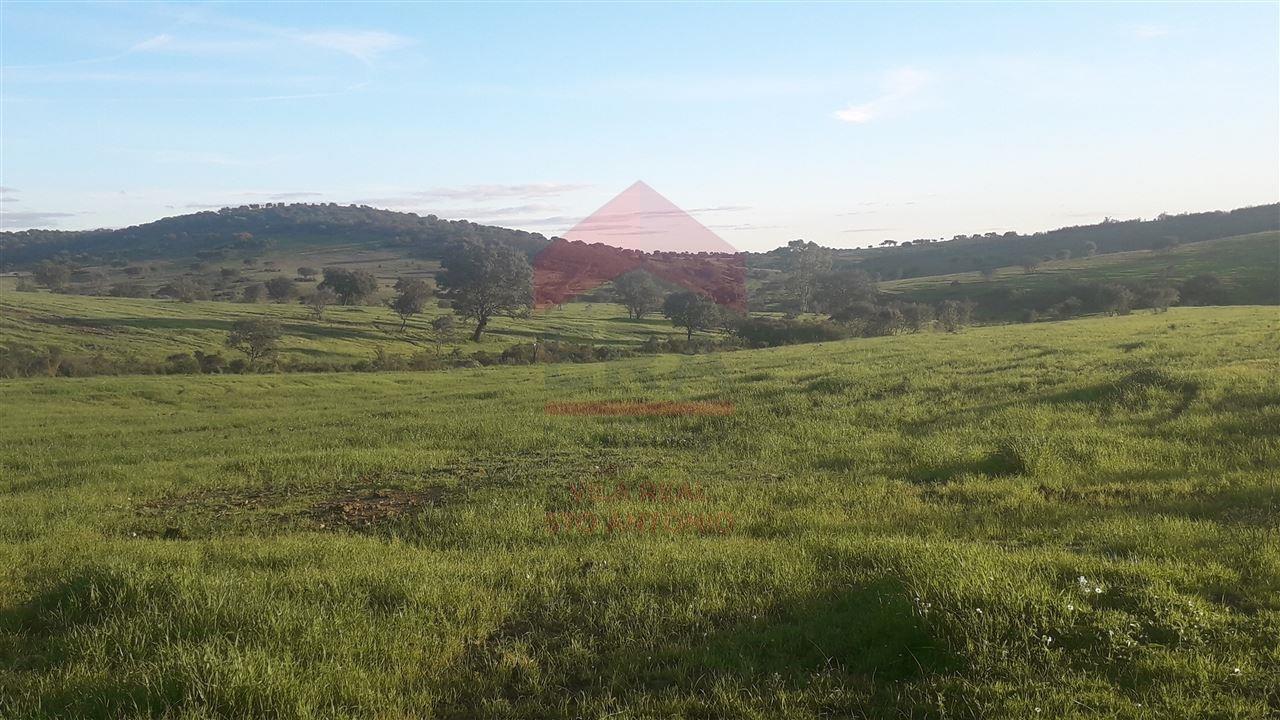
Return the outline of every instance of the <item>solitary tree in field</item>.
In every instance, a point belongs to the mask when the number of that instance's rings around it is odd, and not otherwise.
[[[505,245],[464,242],[453,248],[444,259],[440,281],[456,315],[476,321],[471,340],[479,342],[490,319],[496,315],[522,315],[533,306],[532,268],[525,254]]]
[[[1020,264],[1024,271],[1028,273],[1033,273],[1040,267],[1041,261],[1034,258],[1029,257],[1022,260]]]
[[[226,345],[245,354],[250,365],[261,358],[270,356],[276,351],[282,332],[280,324],[275,320],[264,318],[241,319],[234,323],[226,341]]]
[[[627,308],[629,317],[639,320],[645,316],[660,309],[662,304],[662,292],[658,285],[649,274],[639,271],[634,271],[623,275],[613,282],[614,287],[618,294],[622,304]]]
[[[391,308],[401,319],[401,331],[405,329],[408,319],[415,315],[420,314],[432,296],[433,290],[430,284],[420,279],[407,279],[403,278],[396,282],[395,288],[397,292],[396,296],[388,303]]]
[[[328,307],[338,302],[338,296],[334,291],[326,287],[320,287],[308,295],[304,303],[311,313],[314,319],[318,321],[323,320],[324,314]]]
[[[287,302],[293,299],[296,293],[296,287],[294,281],[289,278],[281,276],[277,276],[266,281],[265,286],[267,294],[273,301],[280,302]]]
[[[297,268],[297,272],[300,277],[308,281],[314,279],[319,273],[319,271],[312,267],[305,266]]]
[[[939,306],[936,314],[937,320],[946,332],[955,333],[970,322],[975,305],[972,301],[966,300],[959,301],[955,300],[945,300]]]
[[[49,288],[55,290],[62,288],[71,280],[71,268],[64,264],[50,260],[45,260],[34,269],[32,274],[36,282]]]
[[[663,315],[672,321],[673,325],[686,329],[687,339],[691,340],[692,335],[695,331],[708,329],[714,325],[720,317],[719,306],[701,294],[690,292],[680,292],[667,296],[663,306]]]
[[[445,343],[452,342],[455,332],[455,324],[453,316],[449,315],[444,315],[434,319],[431,324],[432,330],[437,352],[437,355],[439,355]]]
[[[377,291],[378,285],[376,278],[366,271],[332,267],[323,269],[324,278],[318,287],[331,289],[338,297],[342,305],[349,305],[358,303],[372,295]]]

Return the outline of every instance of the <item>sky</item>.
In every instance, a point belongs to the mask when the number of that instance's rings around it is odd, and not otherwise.
[[[798,238],[838,247],[1006,230],[1028,232],[1102,221],[1280,202],[1280,4],[485,4],[292,4],[30,3],[0,2],[0,221],[4,229],[120,227],[196,211],[260,202],[356,203],[560,235],[636,181],[643,181],[740,250],[765,250]]]

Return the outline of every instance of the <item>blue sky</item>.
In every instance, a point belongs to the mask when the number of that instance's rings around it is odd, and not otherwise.
[[[223,205],[280,201],[348,201],[560,234],[636,180],[643,180],[739,248],[760,250],[800,237],[835,247],[1008,229],[1027,231],[1101,221],[1280,201],[1280,5],[780,4],[216,4],[41,4],[9,1],[0,5],[4,227],[112,228]]]

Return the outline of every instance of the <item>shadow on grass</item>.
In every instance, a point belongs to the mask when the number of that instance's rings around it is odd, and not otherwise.
[[[123,328],[160,331],[214,331],[229,332],[238,319],[128,317],[101,319],[67,317],[50,320],[48,324],[77,328],[89,328],[103,330],[115,330]],[[286,334],[305,338],[355,340],[389,340],[387,333],[374,327],[362,329],[329,325],[283,322],[282,327]],[[260,317],[256,315],[245,315],[252,318]]]
[[[842,688],[847,706],[832,710],[888,716],[912,707],[901,685],[955,669],[957,663],[920,621],[902,584],[886,579],[867,585],[836,590],[797,602],[778,602],[759,616],[734,615],[706,618],[706,625],[674,622],[656,627],[645,617],[622,618],[587,599],[601,594],[584,588],[565,587],[567,595],[583,595],[581,604],[570,597],[544,597],[526,602],[493,633],[465,651],[453,669],[449,695],[454,699],[446,718],[480,716],[497,697],[518,715],[559,706],[571,698],[568,716],[588,714],[613,700],[634,695],[663,694],[678,697],[694,716],[720,716],[723,688],[733,688],[751,702],[772,702],[778,697],[798,693],[820,677]],[[514,656],[537,657],[537,674],[509,661]],[[626,611],[643,612],[630,605]]]

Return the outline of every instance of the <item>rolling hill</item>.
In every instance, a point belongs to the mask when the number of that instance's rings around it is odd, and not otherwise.
[[[447,244],[467,238],[507,243],[531,253],[541,248],[549,241],[540,234],[473,223],[353,205],[268,203],[181,215],[127,228],[80,231],[34,230],[0,233],[0,268],[23,267],[43,259],[65,257],[82,265],[95,265],[118,261],[144,261],[186,259],[222,260],[286,248],[302,251],[336,245],[356,245],[365,249],[392,248],[401,256],[436,258]]]
[[[969,272],[881,282],[879,288],[896,299],[932,303],[950,299],[975,301],[992,318],[1011,319],[1019,308],[1032,308],[1042,310],[1068,297],[1079,284],[1110,282],[1136,287],[1148,282],[1160,282],[1177,286],[1198,275],[1211,274],[1222,280],[1221,291],[1211,304],[1236,305],[1280,305],[1280,232],[1264,232],[1192,243],[1163,250],[1140,250],[1081,258],[1046,261],[1030,273],[1019,267],[1000,268],[993,274]]]

